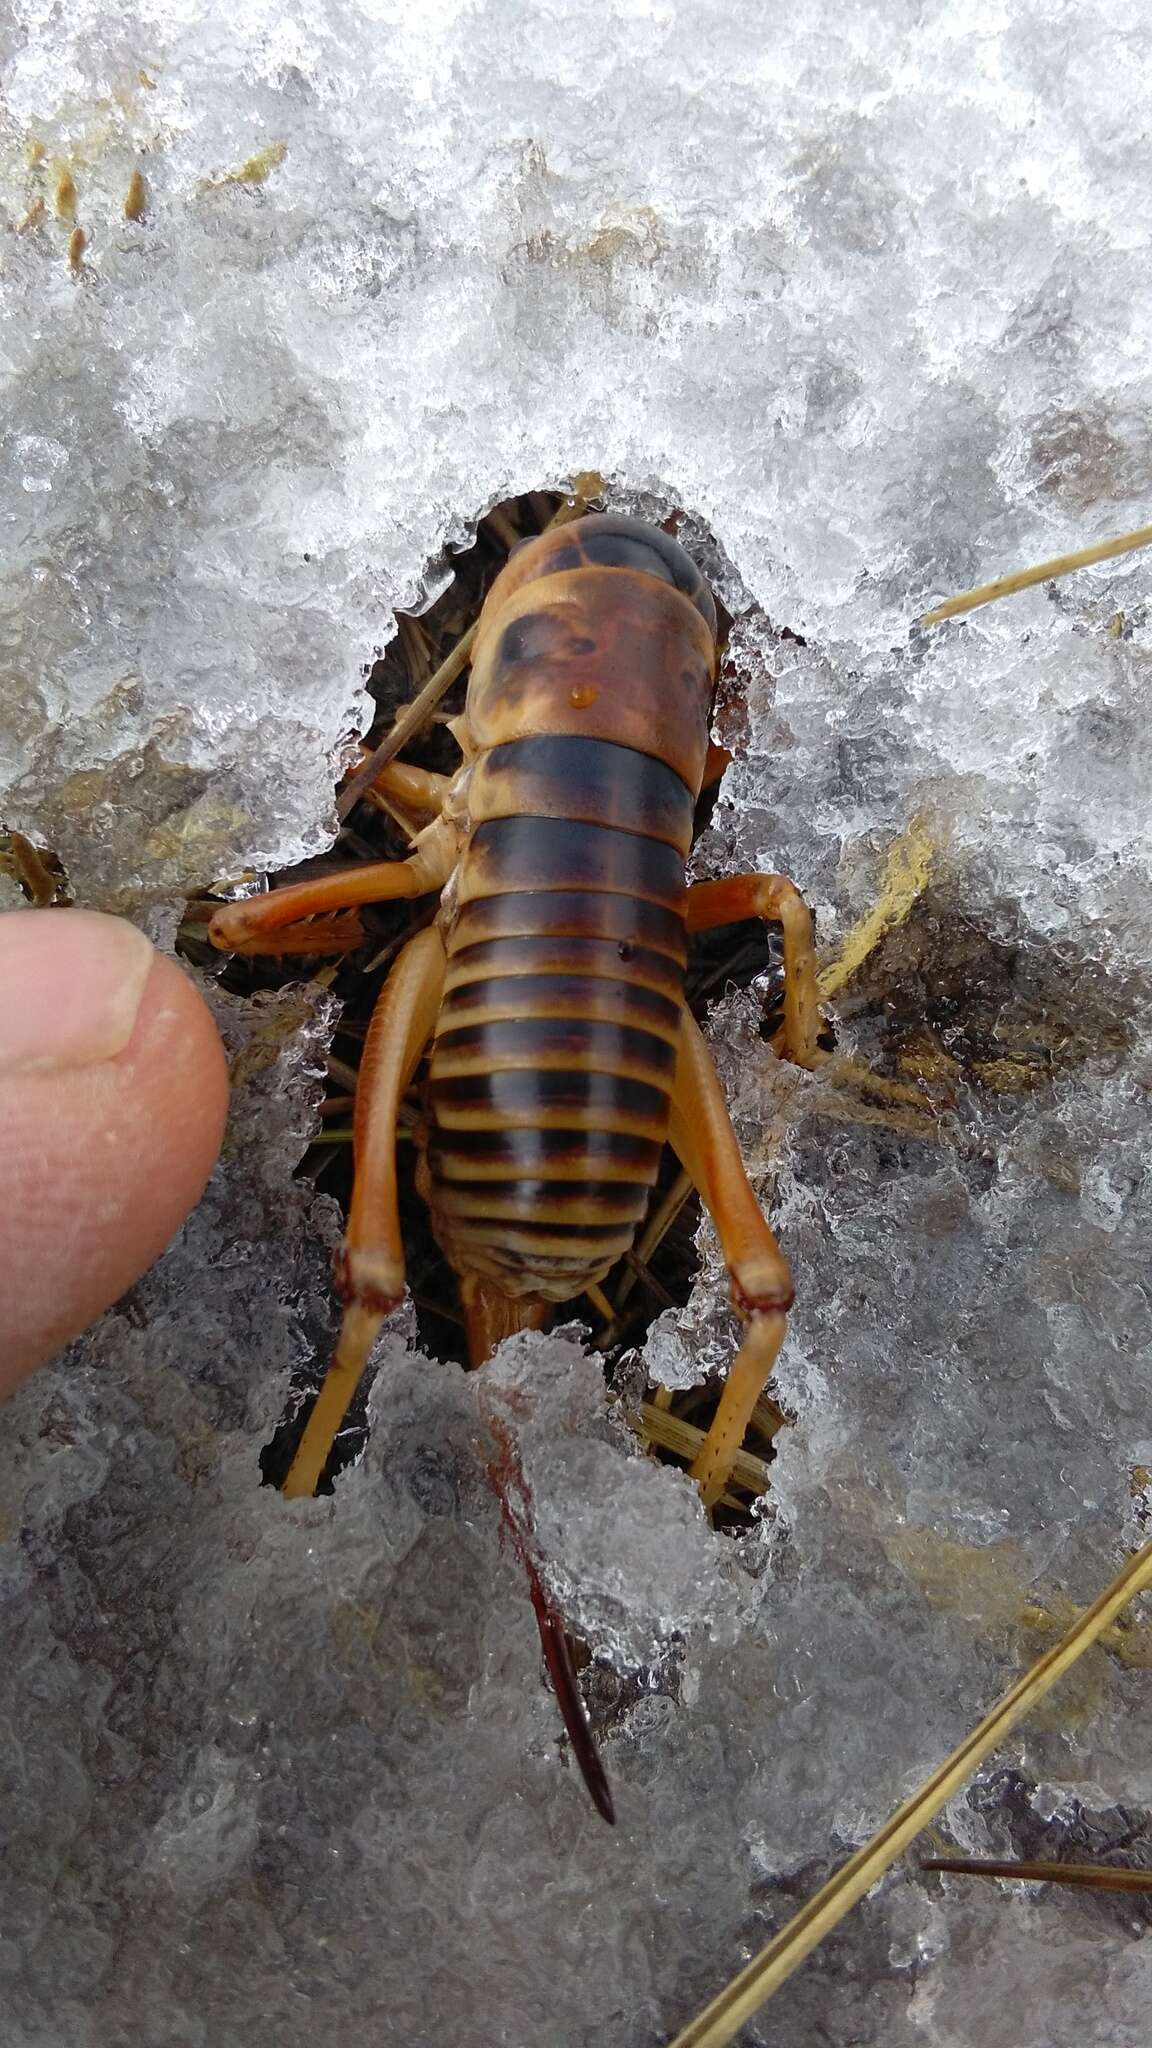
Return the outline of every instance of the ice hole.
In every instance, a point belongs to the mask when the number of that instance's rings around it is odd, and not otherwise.
[[[423,580],[427,600],[419,611],[396,614],[396,633],[362,670],[374,711],[362,745],[375,747],[474,621],[512,546],[544,528],[564,501],[558,492],[543,490],[503,500],[468,527],[472,540],[431,562]],[[333,985],[341,1006],[331,1049],[330,1084],[320,1113],[335,1135],[320,1132],[297,1170],[347,1211],[352,1189],[352,1077],[374,1005],[399,946],[435,914],[437,897],[416,903],[368,906],[361,915],[362,941],[341,958]],[[709,531],[664,494],[630,493],[616,484],[596,507],[629,512],[674,531],[715,587],[722,661],[713,722],[715,737],[738,748],[748,713],[738,654],[727,651],[736,617],[746,634],[772,632]],[[637,1383],[638,1355],[657,1314],[687,1305],[698,1264],[699,1198],[691,1191],[644,1265],[634,1265],[629,1299],[610,1332],[603,1359],[608,1386],[616,1394]],[[687,1007],[704,1024],[721,998],[754,985],[761,1008],[760,1035],[767,1041],[779,1026],[783,979],[778,928],[752,919],[693,937],[685,988]],[[402,1127],[399,1148],[402,1212],[409,1286],[421,1342],[431,1355],[463,1365],[467,1360],[456,1278],[436,1243],[414,1181],[414,1151]],[[331,851],[268,877],[271,888],[307,879],[351,860],[403,859],[411,842],[384,804],[365,794],[346,820]],[[197,936],[197,920],[216,898],[191,904],[181,933],[184,952],[239,996],[285,987],[315,973],[331,955],[232,957],[224,968]],[[291,1462],[327,1361],[319,1360],[295,1374],[280,1421],[259,1455],[265,1483],[278,1485]],[[448,724],[463,708],[467,669],[401,753],[402,759],[438,773],[453,774],[461,756]],[[339,1473],[361,1456],[368,1434],[369,1371],[355,1399],[321,1478],[320,1491],[330,1492]],[[704,1430],[720,1395],[716,1377],[667,1396],[667,1413]],[[746,1527],[757,1494],[739,1485],[716,1513],[719,1526]],[[719,776],[705,785],[697,807],[696,838],[710,827],[723,789]],[[667,1151],[649,1213],[659,1210],[680,1169]],[[600,1310],[581,1296],[559,1315],[578,1314],[592,1330],[604,1327]],[[775,1456],[770,1437],[752,1427],[748,1453],[765,1466]],[[624,1260],[604,1284],[610,1300],[629,1262]],[[413,1120],[419,1114],[420,1074],[406,1103]],[[654,1456],[676,1463],[674,1450],[656,1439]],[[804,641],[784,628],[777,637],[801,647]]]

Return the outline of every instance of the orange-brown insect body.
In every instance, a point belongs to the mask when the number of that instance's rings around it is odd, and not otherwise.
[[[511,1301],[560,1302],[601,1279],[628,1248],[645,1211],[667,1135],[681,1019],[685,952],[685,863],[704,766],[716,667],[715,608],[695,566],[667,535],[628,519],[590,518],[521,547],[492,588],[481,619],[460,739],[467,759],[448,811],[459,818],[460,855],[440,912],[448,973],[429,1066],[427,1149],[422,1185],[440,1244],[456,1273]]]

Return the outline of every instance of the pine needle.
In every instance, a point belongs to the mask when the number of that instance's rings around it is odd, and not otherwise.
[[[1029,1711],[1096,1640],[1135,1595],[1152,1587],[1152,1540],[1130,1558],[1111,1584],[1053,1647],[1018,1681],[910,1800],[905,1802],[864,1848],[860,1849],[673,2042],[669,2048],[727,2048],[738,2032],[879,1879]]]
[[[1031,1862],[956,1857],[930,1859],[920,1863],[920,1870],[957,1875],[970,1875],[1004,1880],[1053,1883],[1076,1887],[1115,1890],[1145,1894],[1152,1893],[1152,1869],[1090,1864]]]

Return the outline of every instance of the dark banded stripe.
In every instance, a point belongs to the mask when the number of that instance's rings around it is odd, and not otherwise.
[[[619,1117],[621,1127],[649,1122],[665,1127],[668,1110],[668,1090],[608,1072],[578,1069],[562,1070],[524,1068],[436,1080],[434,1063],[430,1077],[430,1097],[438,1120],[443,1121],[451,1112],[490,1111],[513,1117],[552,1114],[554,1123],[563,1111],[574,1111],[573,1122],[592,1114],[599,1117],[601,1129],[613,1127]]]
[[[682,911],[637,898],[566,889],[526,889],[521,878],[521,888],[507,893],[464,901],[447,937],[450,959],[462,948],[511,937],[525,937],[540,941],[569,936],[658,951],[683,965],[686,959],[686,938]]]
[[[503,743],[481,756],[473,769],[468,788],[469,813],[473,823],[507,817],[563,819],[574,823],[607,827],[665,842],[685,855],[691,842],[695,803],[692,793],[678,775],[659,758],[610,741],[567,734],[549,734]]]
[[[611,828],[555,818],[505,817],[479,824],[472,832],[459,872],[459,902],[511,892],[560,889],[604,893],[656,903],[674,914],[681,913],[686,891],[683,858],[677,850],[660,841]]]
[[[564,1183],[518,1180],[498,1189],[486,1181],[442,1179],[438,1189],[438,1202],[445,1212],[454,1216],[518,1219],[535,1223],[572,1223],[573,1200]],[[632,1230],[645,1212],[649,1194],[648,1186],[625,1182],[582,1181],[577,1185],[581,1216],[594,1223]]]
[[[501,978],[511,998],[513,977],[539,978],[576,977],[621,983],[634,992],[649,989],[661,994],[679,1014],[683,988],[683,970],[680,962],[667,954],[623,940],[583,938],[549,934],[543,937],[519,935],[455,947],[450,955],[445,994],[450,1001],[457,990]]]
[[[561,1127],[506,1127],[453,1130],[449,1136],[431,1134],[427,1153],[431,1170],[438,1178],[528,1180],[638,1179],[650,1185],[659,1165],[663,1143],[620,1130]]]
[[[441,1010],[439,1029],[442,1033],[507,1017],[597,1019],[650,1031],[674,1044],[678,1043],[683,1005],[665,996],[622,979],[612,980],[561,974],[496,977],[457,985],[447,996]]]
[[[563,1128],[593,1132],[603,1129],[606,1112],[600,1103],[583,1106],[571,1102],[552,1107],[530,1103],[517,1109],[472,1100],[463,1102],[441,1101],[436,1108],[436,1121],[453,1144],[459,1133],[473,1131],[525,1130],[534,1125],[545,1131]],[[624,1134],[655,1139],[661,1148],[666,1140],[668,1120],[668,1100],[665,1096],[662,1115],[657,1116],[616,1108],[613,1112],[613,1129]]]
[[[542,1074],[558,1068],[651,1078],[658,1086],[665,1077],[670,1085],[676,1062],[676,1045],[648,1031],[605,1020],[580,1017],[503,1016],[488,1022],[438,1032],[433,1053],[433,1072],[437,1086],[446,1077],[490,1069],[494,1073],[505,1067],[533,1068]]]

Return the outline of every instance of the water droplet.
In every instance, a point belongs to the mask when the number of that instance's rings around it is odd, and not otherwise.
[[[581,684],[573,687],[569,693],[570,701],[574,708],[581,709],[587,708],[595,702],[599,694],[598,689],[592,684]]]

